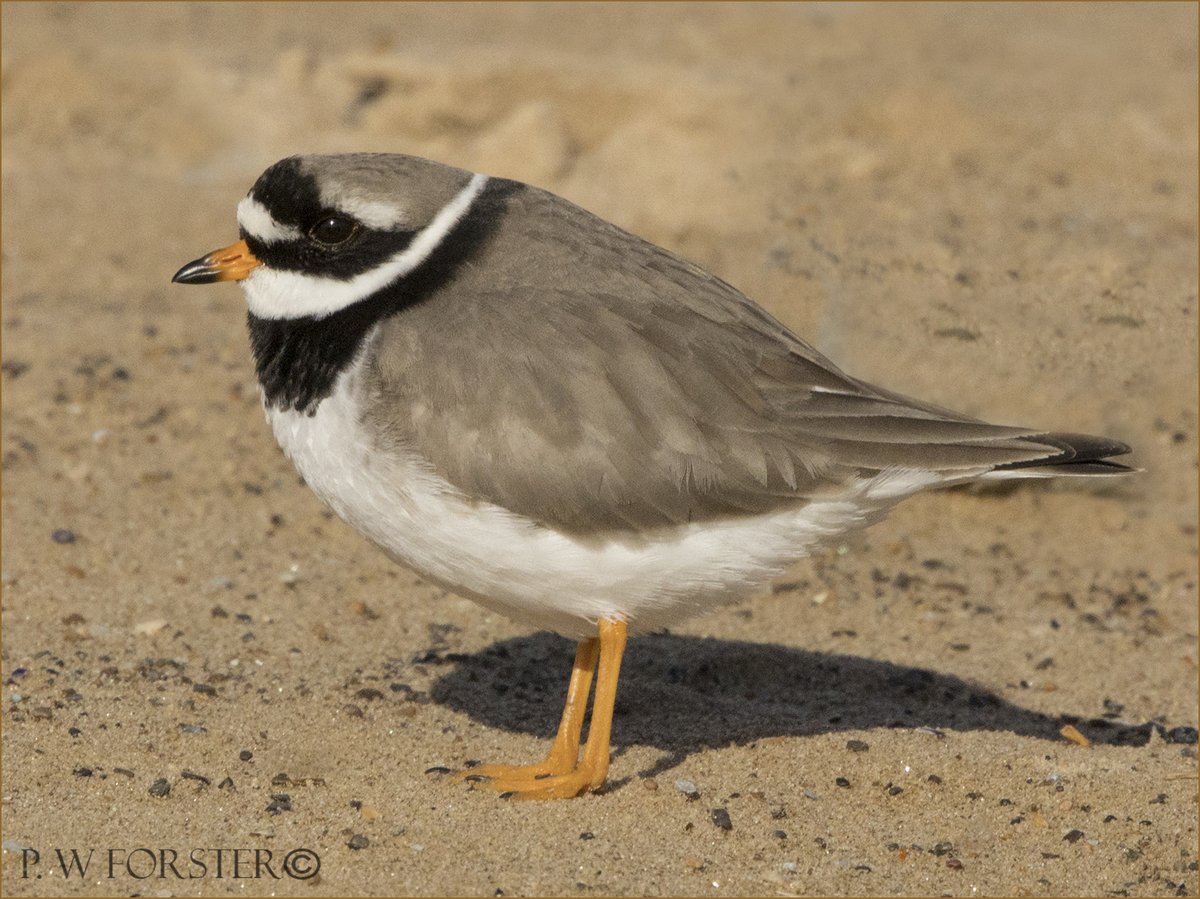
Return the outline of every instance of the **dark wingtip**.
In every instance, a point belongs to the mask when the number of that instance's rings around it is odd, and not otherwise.
[[[1128,444],[1111,438],[1069,433],[1048,433],[1028,437],[1029,441],[1059,449],[1059,454],[1046,458],[998,465],[996,470],[1028,468],[1059,468],[1063,474],[1114,474],[1138,471],[1133,467],[1112,461],[1111,457],[1125,455],[1132,451]]]

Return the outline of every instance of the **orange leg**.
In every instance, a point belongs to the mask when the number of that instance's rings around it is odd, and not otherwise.
[[[545,799],[568,798],[599,789],[604,785],[609,764],[612,719],[621,662],[626,641],[627,626],[622,620],[601,619],[598,624],[599,638],[582,641],[578,648],[563,715],[555,741],[545,761],[529,766],[487,765],[459,772],[458,779],[481,777],[480,786],[507,793],[518,799]],[[580,735],[593,673],[596,672],[596,694],[593,704],[588,736],[582,759],[578,758]]]

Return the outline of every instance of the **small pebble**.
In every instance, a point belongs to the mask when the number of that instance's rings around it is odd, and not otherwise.
[[[591,831],[587,831],[580,833],[579,838],[580,840],[587,841],[594,839],[594,835]]]
[[[850,782],[847,778],[843,777],[836,777],[835,782],[836,786],[843,788],[850,788]]]
[[[162,798],[168,795],[170,791],[170,783],[164,778],[160,778],[152,784],[148,791],[150,795],[158,798]]]
[[[1180,726],[1172,729],[1166,732],[1165,737],[1168,742],[1179,744],[1196,744],[1198,740],[1198,730],[1194,727]]]
[[[1063,840],[1069,843],[1074,844],[1084,837],[1084,832],[1077,829],[1072,829],[1063,836]]]
[[[803,795],[807,798],[811,800],[817,800],[818,798],[816,792],[811,789],[803,789]]]
[[[210,685],[202,683],[193,683],[192,687],[192,691],[198,693],[209,696],[217,696],[217,690]]]
[[[77,777],[84,777],[82,778],[92,777],[94,772],[90,767],[79,767],[73,770],[73,774]]]
[[[253,758],[253,753],[249,750],[241,750],[238,756],[239,760],[244,762],[249,761]]]
[[[961,870],[964,866],[961,860],[952,857],[947,860],[946,865],[950,868],[956,870]]]
[[[369,840],[365,835],[359,834],[354,834],[348,841],[346,845],[353,850],[360,850],[369,847]]]
[[[710,817],[714,825],[723,830],[730,831],[734,828],[728,811],[724,808],[713,808],[710,813]]]
[[[684,779],[675,780],[675,784],[676,789],[685,794],[689,801],[694,801],[700,799],[700,794],[696,786],[692,781]]]
[[[772,836],[778,839],[782,840],[787,838],[787,832],[781,829],[777,829],[772,831]]]
[[[290,779],[285,772],[280,772],[273,776],[271,783],[274,786],[285,786],[290,784]]]
[[[267,805],[265,810],[272,815],[276,815],[284,812],[293,810],[290,794],[271,794],[271,802]]]
[[[658,782],[653,778],[643,778],[641,782],[643,787],[650,791],[658,791]]]
[[[53,531],[52,538],[54,542],[62,545],[73,544],[76,540],[76,536],[74,532],[68,529],[61,528]]]
[[[451,769],[444,766],[434,766],[427,769],[423,772],[427,775],[436,774],[442,775],[451,773]]]
[[[846,748],[853,752],[865,752],[869,750],[869,744],[861,740],[855,739],[847,741]]]
[[[194,780],[201,783],[206,786],[211,785],[211,780],[207,777],[185,769],[186,770],[181,771],[181,777],[185,779]]]

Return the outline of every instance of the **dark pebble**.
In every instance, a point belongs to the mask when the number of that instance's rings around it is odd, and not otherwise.
[[[594,834],[589,831],[585,831],[579,834],[579,839],[585,841],[589,841],[594,839]]]
[[[18,667],[11,672],[10,679],[15,680],[22,678],[29,673],[29,669],[24,667]]]
[[[203,775],[187,770],[182,770],[180,776],[185,779],[196,781],[206,786],[211,785],[211,779]]]
[[[939,842],[929,851],[934,855],[939,857],[950,854],[953,850],[953,845],[949,842]]]
[[[787,838],[787,832],[783,830],[779,829],[772,831],[772,836],[776,838],[782,840]]]
[[[193,683],[192,688],[192,692],[200,693],[207,696],[217,696],[217,690],[210,685],[202,683]]]
[[[287,774],[283,772],[280,772],[273,776],[271,783],[274,786],[284,786],[289,784],[290,780]]]
[[[235,785],[233,779],[227,776],[218,784],[218,789],[222,789],[235,790]]]
[[[364,718],[364,713],[361,707],[353,704],[345,704],[342,708],[343,713],[351,717],[358,718]]]
[[[363,805],[362,800],[350,800],[350,807],[355,810],[361,810]]]
[[[961,870],[964,866],[962,861],[956,858],[949,858],[946,863],[947,867],[956,870]]]
[[[889,795],[894,796],[898,795],[904,791],[901,787],[893,785],[894,786],[889,787],[887,791]]]
[[[72,727],[68,729],[68,734],[72,737],[78,737],[82,735],[82,731],[76,727]]]
[[[117,767],[112,769],[115,774],[120,774],[131,778],[135,777],[135,773],[133,770],[121,767]]]
[[[836,786],[844,788],[850,787],[850,782],[847,778],[843,777],[836,777],[835,782]]]
[[[276,815],[284,812],[293,810],[290,795],[286,794],[271,794],[271,800],[265,810],[272,815]]]
[[[92,777],[94,772],[90,767],[79,767],[73,770],[73,774],[78,777]]]
[[[355,697],[365,700],[371,701],[383,699],[384,695],[380,690],[373,688],[362,688],[355,693]]]
[[[1104,817],[1103,823],[1110,823],[1117,820],[1117,816],[1110,814]]]
[[[729,831],[733,829],[733,825],[729,814],[727,810],[723,808],[715,808],[710,811],[710,816],[713,824],[722,830]]]
[[[464,762],[464,768],[468,769],[480,766],[482,764],[482,760],[478,759],[469,759]]]
[[[869,750],[869,744],[861,740],[853,739],[847,742],[846,747],[853,752],[865,752]]]
[[[365,835],[359,834],[354,834],[348,841],[346,845],[353,850],[359,850],[367,848],[369,845],[369,840]]]
[[[76,536],[74,532],[68,529],[56,529],[51,535],[54,542],[62,545],[73,544],[76,540]]]
[[[252,751],[246,750],[240,751],[238,756],[239,760],[245,762],[250,761],[253,757]]]
[[[451,773],[451,769],[444,766],[434,766],[425,770],[425,775],[436,774],[442,775]]]
[[[1063,840],[1069,843],[1074,844],[1084,837],[1084,832],[1077,829],[1072,829],[1063,836]]]
[[[783,805],[772,807],[770,815],[773,820],[777,820],[786,819],[788,816],[787,810]]]
[[[927,778],[927,782],[937,785],[944,783],[941,777],[935,774],[930,774]]]
[[[1198,730],[1194,727],[1180,726],[1167,731],[1164,738],[1169,742],[1179,744],[1196,744],[1198,740]]]
[[[124,381],[125,380],[129,380],[130,374],[126,368],[118,367],[112,370],[111,379]]]
[[[162,798],[168,795],[170,791],[170,783],[164,778],[160,778],[153,783],[148,791],[150,795],[158,798]]]
[[[1024,816],[1018,815],[1010,820],[1010,825],[1016,825],[1021,823],[1025,820]]]
[[[1150,804],[1165,804],[1168,798],[1167,794],[1163,793],[1158,793],[1156,798],[1150,801]]]

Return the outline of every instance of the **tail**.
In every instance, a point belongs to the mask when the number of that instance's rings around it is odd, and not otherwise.
[[[1134,472],[1138,469],[1113,461],[1111,457],[1127,454],[1132,450],[1128,445],[1110,438],[1068,433],[1048,433],[1025,436],[1023,442],[1043,446],[1056,452],[1042,458],[998,464],[989,472],[981,476],[979,480],[992,480],[1018,478],[1070,476],[1112,476]]]

